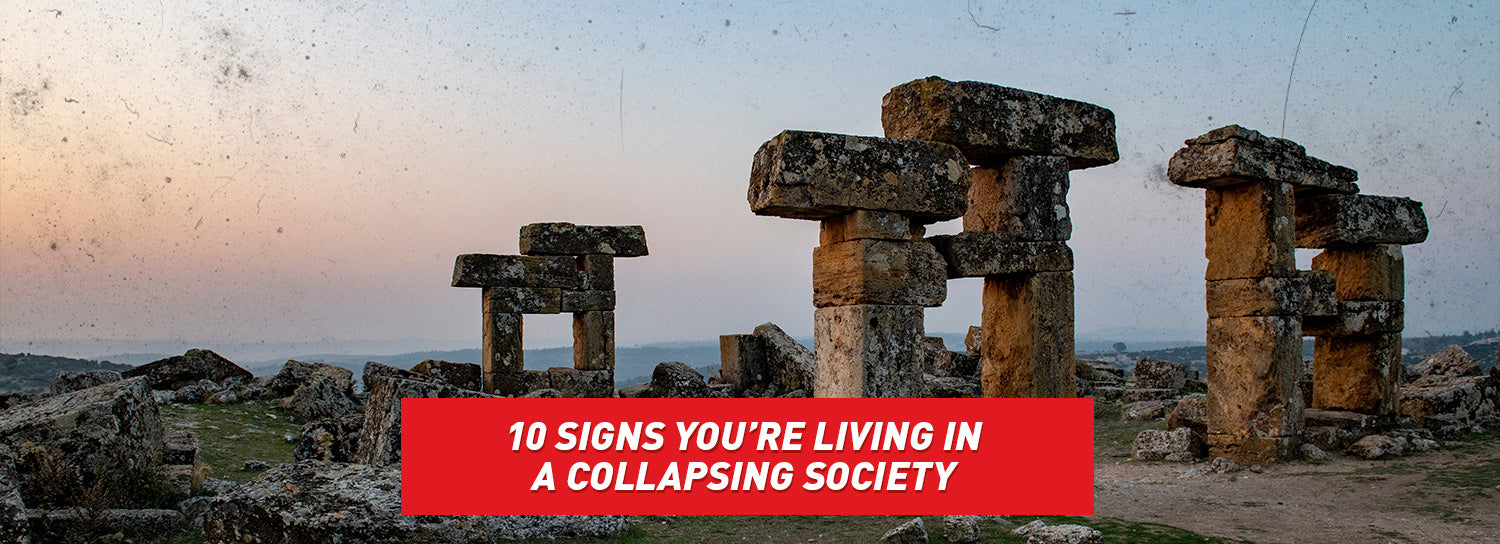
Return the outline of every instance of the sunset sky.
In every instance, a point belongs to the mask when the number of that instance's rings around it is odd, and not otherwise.
[[[759,144],[786,128],[880,136],[880,99],[892,86],[930,75],[995,83],[1099,104],[1116,112],[1121,161],[1074,174],[1069,199],[1073,219],[1078,333],[1119,328],[1203,330],[1203,193],[1166,182],[1165,163],[1186,139],[1231,122],[1300,142],[1311,155],[1359,170],[1362,192],[1423,200],[1432,229],[1428,242],[1407,248],[1407,336],[1500,327],[1500,12],[1497,2],[1318,2],[1254,2],[876,2],[604,3],[468,1],[375,2],[96,2],[6,0],[0,11],[0,350],[15,351],[32,339],[188,340],[208,346],[227,343],[402,339],[413,348],[479,345],[479,292],[448,286],[456,254],[516,252],[519,227],[538,221],[644,225],[652,254],[617,262],[617,345],[715,338],[773,320],[797,337],[812,334],[811,254],[819,236],[816,222],[754,216],[745,202],[751,159]],[[947,305],[927,312],[927,331],[958,332],[979,321],[979,279],[951,282]],[[528,348],[566,345],[570,329],[566,317],[528,320]],[[934,226],[929,233],[956,232],[958,221]]]

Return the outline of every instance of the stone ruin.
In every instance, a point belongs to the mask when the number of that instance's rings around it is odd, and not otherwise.
[[[1176,185],[1206,189],[1206,224],[1207,388],[1207,441],[1213,455],[1245,463],[1293,458],[1302,439],[1305,419],[1374,419],[1377,426],[1393,423],[1399,400],[1404,284],[1401,245],[1423,242],[1429,232],[1420,203],[1409,199],[1358,194],[1356,171],[1311,157],[1296,143],[1232,125],[1193,138],[1169,160],[1168,178]],[[1297,385],[1303,374],[1302,336],[1316,337],[1309,412]],[[1322,249],[1310,270],[1296,270],[1295,248]]]
[[[465,254],[457,257],[451,286],[482,288],[483,310],[482,363],[483,392],[498,395],[518,395],[549,388],[571,397],[613,397],[615,356],[614,333],[614,258],[647,256],[644,229],[640,226],[589,226],[566,223],[537,223],[524,226],[520,232],[520,255]],[[522,336],[523,314],[556,314],[565,312],[573,314],[574,366],[538,371],[525,369]]]
[[[761,146],[753,162],[748,200],[755,214],[821,221],[820,244],[813,252],[815,397],[922,397],[924,360],[933,349],[923,330],[923,309],[944,303],[948,278],[984,277],[980,354],[984,397],[1075,397],[1073,349],[1073,299],[1071,225],[1066,200],[1070,170],[1109,164],[1117,160],[1113,112],[1095,105],[977,82],[952,82],[933,77],[897,86],[883,100],[884,138],[787,130]],[[725,379],[767,366],[739,347],[739,335],[724,336],[722,368],[733,369]],[[926,224],[963,217],[962,234],[924,237]]]

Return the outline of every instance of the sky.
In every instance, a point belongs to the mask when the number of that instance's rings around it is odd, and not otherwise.
[[[1167,183],[1164,166],[1184,140],[1231,123],[1300,142],[1312,156],[1357,169],[1362,193],[1407,196],[1424,202],[1431,229],[1427,243],[1406,247],[1407,336],[1500,328],[1500,2],[929,2],[582,2],[432,1],[408,2],[84,2],[7,0],[0,4],[0,348],[15,352],[40,340],[112,340],[111,351],[163,338],[213,346],[278,342],[386,342],[392,350],[479,345],[480,293],[448,286],[455,255],[517,252],[520,226],[541,221],[644,225],[651,255],[617,261],[617,345],[710,340],[773,321],[798,337],[812,334],[811,255],[819,234],[817,222],[754,216],[745,201],[751,160],[759,145],[786,128],[880,136],[880,100],[891,87],[926,76],[981,81],[1094,103],[1115,111],[1120,162],[1073,173],[1069,201],[1074,227],[1077,332],[1128,337],[1201,335],[1203,324],[1203,192]],[[959,332],[978,322],[980,279],[950,281],[948,302],[926,312],[928,332]],[[527,347],[567,346],[571,325],[566,315],[527,320]],[[929,234],[959,231],[955,221],[931,226]],[[1304,269],[1314,253],[1298,250]]]

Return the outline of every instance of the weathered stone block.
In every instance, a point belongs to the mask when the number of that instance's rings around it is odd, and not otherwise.
[[[355,462],[363,464],[381,466],[399,465],[401,458],[401,398],[484,398],[490,395],[439,384],[415,381],[392,377],[377,381],[368,398],[364,421],[361,426]]]
[[[763,339],[752,334],[740,334],[736,335],[720,335],[721,362],[720,375],[725,381],[746,389],[761,390],[769,383],[770,379],[767,363],[766,347]]]
[[[50,387],[50,393],[54,395],[66,393],[123,380],[119,372],[108,370],[81,370],[61,372],[54,377]]]
[[[820,245],[829,245],[859,239],[900,240],[913,240],[912,221],[904,215],[894,212],[866,210],[856,210],[846,214],[824,219],[820,227]],[[915,239],[921,239],[919,234]]]
[[[1392,244],[1378,244],[1376,245],[1340,247],[1326,249],[1312,259],[1312,269],[1330,272],[1336,281],[1335,292],[1340,300],[1375,300],[1398,301],[1404,299],[1404,260],[1401,246]]]
[[[1314,373],[1312,407],[1321,410],[1342,410],[1382,416],[1396,414],[1399,400],[1397,389],[1402,374],[1401,357],[1401,338],[1399,333],[1365,336],[1317,337],[1314,344]]]
[[[525,314],[555,314],[561,312],[563,290],[556,288],[505,287],[484,287],[483,292],[483,307],[485,312]]]
[[[983,331],[982,327],[976,326],[970,326],[965,337],[965,347],[968,354],[978,356],[981,352],[981,348]]]
[[[161,464],[166,465],[193,465],[198,462],[199,452],[199,444],[195,434],[187,430],[175,430],[165,433]]]
[[[1399,301],[1339,301],[1337,316],[1308,317],[1303,323],[1303,334],[1310,336],[1342,336],[1399,333],[1404,329],[1404,304]]]
[[[1047,272],[1032,275],[987,277],[984,282],[982,308],[982,383],[985,397],[1050,397],[1069,398],[1077,395],[1074,367],[1074,312],[1072,272]]]
[[[1071,238],[1072,227],[1066,198],[1069,189],[1068,162],[1064,157],[1024,155],[1010,158],[999,168],[976,168],[971,171],[972,180],[968,194],[969,206],[963,218],[964,231],[994,232],[1008,239],[1022,241],[1065,241]]]
[[[1300,319],[1294,316],[1209,318],[1207,330],[1207,346],[1208,388],[1207,417],[1210,439],[1218,435],[1241,438],[1269,438],[1295,436],[1301,432],[1304,407],[1297,389],[1297,378],[1302,368]]]
[[[576,259],[568,256],[532,256],[477,254],[465,254],[457,256],[452,283],[452,287],[537,287],[578,289],[580,280]]]
[[[578,256],[576,262],[580,277],[579,290],[614,290],[614,256],[593,254]]]
[[[523,393],[513,381],[499,379],[500,376],[518,373],[524,369],[524,353],[522,343],[522,333],[523,321],[522,314],[510,313],[483,312],[482,363],[484,379],[484,392],[494,394],[511,395]]]
[[[1413,244],[1425,241],[1428,234],[1428,224],[1420,202],[1408,198],[1368,195],[1321,195],[1296,199],[1296,245],[1303,248],[1323,248],[1377,244]]]
[[[932,245],[924,241],[859,239],[815,248],[813,254],[814,305],[818,307],[869,304],[939,306],[946,297],[947,276],[945,262]]]
[[[1201,188],[1218,188],[1244,183],[1271,181],[1292,184],[1299,192],[1352,194],[1357,192],[1357,174],[1354,170],[1307,156],[1304,147],[1289,140],[1264,136],[1258,132],[1231,124],[1185,142],[1187,146],[1176,152],[1169,161],[1168,178],[1177,185]]]
[[[780,386],[782,393],[802,389],[811,393],[814,387],[814,378],[815,358],[813,353],[787,334],[775,324],[768,322],[756,327],[753,332],[765,343],[768,369],[772,382]]]
[[[144,377],[153,390],[175,390],[198,383],[202,380],[209,380],[217,384],[223,384],[232,379],[237,379],[246,384],[255,377],[252,373],[212,351],[204,349],[190,349],[180,356],[171,357],[129,369],[121,373],[122,378]]]
[[[1241,465],[1268,464],[1300,457],[1299,448],[1302,442],[1297,436],[1283,437],[1244,437],[1219,434],[1210,434],[1205,437],[1212,457],[1223,457]]]
[[[1336,295],[1336,281],[1334,275],[1324,270],[1298,270],[1296,276],[1299,281],[1299,289],[1301,293],[1300,313],[1304,318],[1330,316],[1337,314],[1339,306],[1339,299]]]
[[[1207,421],[1206,394],[1195,394],[1183,397],[1172,409],[1167,412],[1165,419],[1168,429],[1189,428],[1202,435],[1207,435]]]
[[[524,226],[520,231],[520,252],[524,255],[609,255],[617,257],[635,257],[648,255],[643,226],[602,226],[580,225],[563,222],[548,223],[535,223]]]
[[[579,377],[579,371],[573,368],[565,367],[551,367],[545,371],[547,375],[550,388],[561,392],[564,397],[575,397],[576,395]]]
[[[0,444],[10,445],[13,451],[22,499],[36,504],[44,494],[57,492],[58,482],[74,481],[87,488],[114,467],[133,468],[150,467],[160,461],[163,448],[164,430],[148,377],[136,377],[40,399],[0,413]]]
[[[748,197],[753,212],[759,215],[818,220],[851,212],[858,209],[898,212],[920,220],[939,221],[961,217],[967,206],[967,192],[970,181],[967,162],[957,148],[943,143],[796,131],[785,131],[761,146],[755,157]]]
[[[1201,435],[1189,428],[1178,428],[1167,431],[1151,429],[1140,432],[1132,443],[1132,459],[1143,461],[1189,462],[1207,455],[1207,448]]]
[[[1292,276],[1295,269],[1295,234],[1291,220],[1292,208],[1292,193],[1290,185],[1274,182],[1256,182],[1206,190],[1206,244],[1205,255],[1209,261],[1206,273],[1206,280]]]
[[[422,375],[428,379],[422,380],[476,391],[482,390],[482,366],[471,363],[461,363],[427,359],[412,367],[411,371]]]
[[[952,235],[938,235],[927,238],[945,261],[947,278],[976,277],[1044,272],[1070,272],[1074,266],[1072,251],[1065,242],[1031,242],[1006,240],[1003,236],[988,232],[965,231]]]
[[[615,344],[614,337],[615,323],[613,311],[586,311],[573,314],[574,368],[581,370],[613,370],[615,362]]]
[[[1073,169],[1100,166],[1118,161],[1113,112],[1097,105],[974,81],[953,82],[934,76],[896,86],[883,98],[882,121],[886,136],[946,142],[958,146],[973,165],[995,166],[1014,155],[1048,155],[1066,157]]]
[[[564,290],[561,294],[560,308],[562,312],[572,313],[577,312],[614,310],[616,303],[616,293],[612,290],[588,290],[584,291]]]
[[[612,370],[578,370],[575,382],[574,396],[578,398],[611,398],[615,396],[614,381],[614,374]]]
[[[649,396],[653,398],[710,398],[716,396],[711,388],[706,384],[704,376],[685,363],[674,361],[660,363],[654,368],[649,392]]]
[[[1141,357],[1137,361],[1133,370],[1133,376],[1138,385],[1145,388],[1154,388],[1174,390],[1181,389],[1187,384],[1189,379],[1197,379],[1197,373],[1187,364]]]
[[[819,307],[814,316],[815,396],[822,398],[897,397],[919,397],[923,389],[922,375],[923,337],[923,308],[915,305],[862,305]]]

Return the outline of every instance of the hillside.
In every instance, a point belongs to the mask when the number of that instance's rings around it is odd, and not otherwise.
[[[26,353],[12,354],[0,354],[0,392],[10,392],[31,393],[48,391],[55,376],[62,372],[84,370],[106,370],[123,371],[132,366],[114,363]]]

